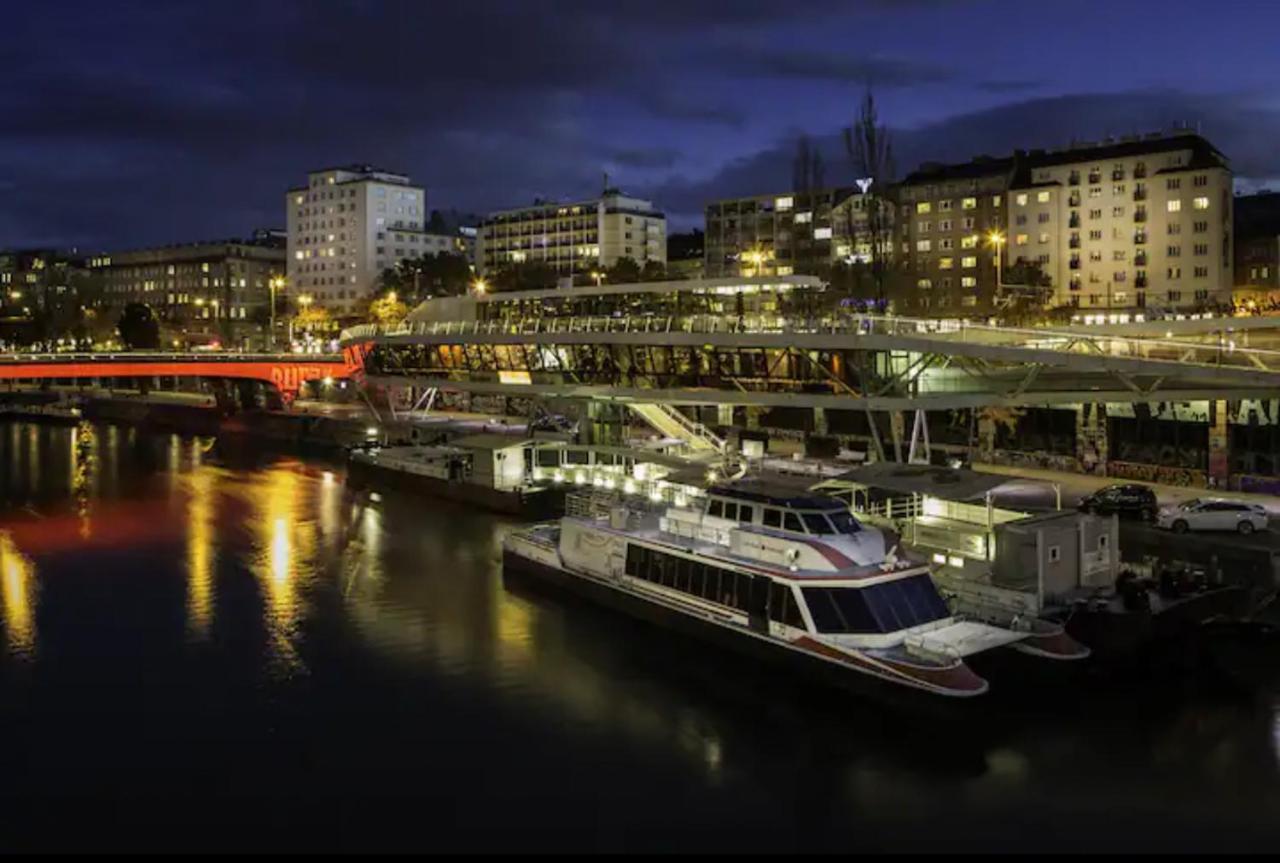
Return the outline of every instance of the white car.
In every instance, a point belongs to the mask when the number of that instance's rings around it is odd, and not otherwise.
[[[1184,533],[1190,530],[1212,530],[1235,531],[1245,535],[1268,528],[1268,514],[1262,505],[1216,498],[1210,499],[1192,499],[1176,506],[1162,509],[1157,518],[1157,525],[1162,528],[1170,529],[1177,533]]]

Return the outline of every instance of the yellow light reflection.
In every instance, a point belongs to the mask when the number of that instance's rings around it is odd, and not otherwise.
[[[3,596],[4,616],[9,651],[16,655],[31,657],[35,650],[34,599],[34,567],[30,560],[20,553],[8,534],[0,534],[0,592]]]
[[[72,466],[71,491],[79,521],[79,534],[84,539],[88,539],[92,531],[91,511],[90,504],[97,482],[99,462],[98,453],[98,442],[95,428],[89,423],[81,421],[73,431],[71,452]]]
[[[214,473],[210,470],[198,470],[187,478],[189,484],[187,550],[187,628],[190,636],[200,640],[208,639],[213,615],[213,579],[215,552],[213,547],[214,527]]]
[[[265,490],[255,496],[260,508],[254,519],[260,538],[259,579],[266,602],[266,629],[273,646],[274,658],[283,673],[293,674],[303,669],[294,642],[300,613],[298,593],[298,581],[302,570],[301,561],[310,560],[315,550],[315,522],[300,522],[299,504],[303,491],[298,474],[286,466],[271,470],[264,478]]]

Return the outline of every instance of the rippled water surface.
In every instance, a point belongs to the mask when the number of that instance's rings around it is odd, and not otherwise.
[[[1280,697],[1266,689],[1194,683],[1084,687],[1066,680],[1035,693],[1006,685],[999,709],[968,719],[912,717],[801,685],[610,613],[502,576],[498,550],[510,522],[445,502],[347,489],[342,465],[106,426],[61,427],[0,423],[0,593],[4,651],[0,659],[0,848],[393,849],[1009,850],[1275,848],[1280,846]]]

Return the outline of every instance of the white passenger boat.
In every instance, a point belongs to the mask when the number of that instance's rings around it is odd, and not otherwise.
[[[1058,629],[1048,633],[1015,630],[953,617],[931,579],[928,565],[886,552],[884,534],[859,523],[840,502],[824,496],[792,493],[751,481],[711,488],[696,505],[656,504],[612,494],[569,495],[565,518],[506,536],[503,568],[544,579],[638,617],[709,639],[752,656],[810,674],[848,689],[908,692],[962,699],[986,693],[989,685],[964,662],[967,655],[1014,646],[1041,657],[1074,658],[1080,649]]]

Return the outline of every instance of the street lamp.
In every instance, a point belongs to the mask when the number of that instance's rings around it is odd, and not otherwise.
[[[483,278],[477,277],[472,283],[472,288],[477,295],[482,295],[486,293],[488,289],[487,281]]]
[[[1001,284],[1002,246],[1005,240],[1004,235],[997,229],[993,229],[988,234],[987,239],[989,244],[994,247],[994,251],[996,274],[996,288],[995,292],[997,296],[1001,293]]]
[[[601,286],[603,278],[605,277],[603,272],[598,271],[591,271],[590,276],[595,280],[597,288]]]
[[[276,349],[275,329],[276,317],[276,291],[284,288],[285,282],[284,276],[271,276],[268,281],[270,292],[270,316],[269,323],[270,345],[272,351]]]

